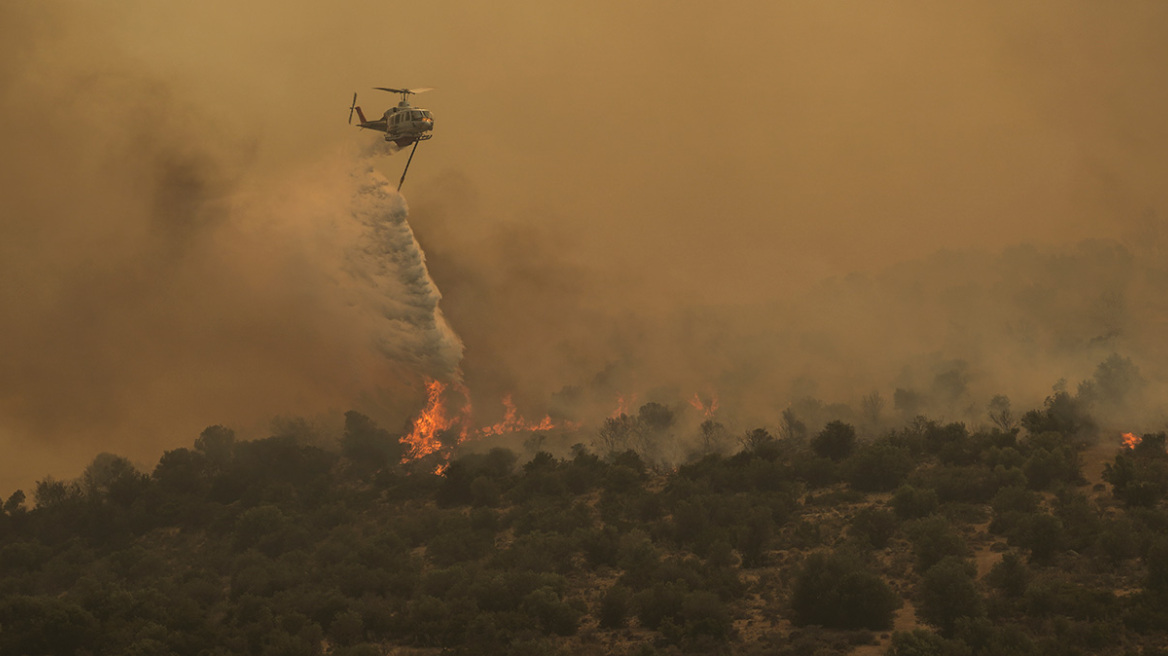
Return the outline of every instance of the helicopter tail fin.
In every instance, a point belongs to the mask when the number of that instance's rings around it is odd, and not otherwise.
[[[366,123],[368,122],[361,109],[359,106],[355,106],[355,110],[358,116],[361,123]]]

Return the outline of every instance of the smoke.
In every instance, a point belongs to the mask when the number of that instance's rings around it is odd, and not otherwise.
[[[438,307],[441,297],[428,274],[424,256],[408,224],[405,201],[373,166],[381,152],[364,152],[356,145],[278,168],[254,166],[255,145],[227,121],[206,112],[180,88],[154,77],[53,11],[6,7],[4,13],[30,30],[4,46],[15,54],[0,71],[8,133],[0,180],[0,316],[0,487],[25,486],[44,474],[72,475],[98,451],[114,451],[149,465],[163,449],[186,445],[209,423],[229,424],[246,435],[262,436],[273,417],[297,415],[332,427],[342,412],[357,408],[394,427],[405,421],[421,400],[424,378],[455,378],[462,348]],[[66,37],[93,46],[84,53],[53,50]]]
[[[426,268],[425,257],[407,221],[408,212],[403,198],[393,190],[388,181],[369,164],[362,171],[352,173],[356,186],[350,212],[361,228],[354,242],[346,248],[343,267],[355,306],[375,316],[374,329],[377,347],[389,360],[401,363],[408,371],[423,372],[432,377],[450,380],[458,378],[463,345],[446,321],[439,307],[440,294]]]
[[[1009,395],[1015,415],[1039,404],[1061,378],[1072,392],[1115,353],[1138,369],[1146,399],[1162,399],[1168,364],[1160,336],[1168,323],[1164,176],[1168,9],[1159,4],[1068,6],[1055,17],[1034,2],[925,6],[918,2],[773,4],[735,11],[626,2],[570,6],[527,1],[450,9],[439,4],[259,2],[131,3],[112,8],[57,0],[0,5],[0,116],[6,139],[0,154],[0,449],[0,481],[76,472],[99,450],[149,461],[215,422],[258,435],[272,415],[334,416],[356,406],[393,429],[421,405],[425,378],[455,376],[459,347],[443,316],[466,344],[462,370],[485,424],[510,392],[520,414],[594,421],[613,412],[619,396],[668,404],[683,425],[700,417],[684,403],[696,392],[720,397],[719,420],[774,427],[790,407],[810,425],[834,414],[891,421],[913,410],[952,420],[984,421],[984,407],[997,394]],[[405,158],[372,134],[344,124],[353,90],[412,84],[438,87],[424,102],[438,117],[438,134],[418,151],[409,175],[410,220],[425,251],[442,306],[405,225],[405,204],[367,167],[381,168],[395,182]],[[396,34],[392,56],[384,49],[386,24],[414,26]],[[1131,404],[1131,422],[1160,421]]]
[[[664,403],[681,417],[677,437],[694,438],[704,414],[688,408],[694,393],[718,394],[720,409],[715,418],[741,431],[761,424],[777,432],[783,410],[791,409],[812,430],[833,418],[853,422],[870,431],[924,414],[936,419],[988,426],[990,401],[999,394],[1010,398],[1015,416],[1040,406],[1060,381],[1073,393],[1080,384],[1095,384],[1101,365],[1115,357],[1129,359],[1150,386],[1124,390],[1125,402],[1097,408],[1107,428],[1163,429],[1168,352],[1159,336],[1168,316],[1168,271],[1145,225],[1143,240],[1096,239],[1064,245],[1024,243],[1002,249],[949,249],[872,271],[833,276],[779,300],[713,303],[692,297],[684,285],[645,287],[643,279],[617,277],[601,266],[565,257],[565,232],[550,221],[539,229],[513,222],[485,235],[466,236],[467,227],[484,223],[476,191],[466,179],[452,176],[414,202],[424,242],[439,245],[430,251],[436,277],[450,299],[443,305],[468,346],[464,367],[469,387],[478,395],[514,394],[521,407],[595,425],[619,407],[619,398],[648,402]]]

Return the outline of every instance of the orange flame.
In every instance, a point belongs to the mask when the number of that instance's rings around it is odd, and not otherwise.
[[[637,401],[637,394],[634,393],[627,398],[625,396],[621,395],[617,397],[617,407],[609,417],[614,418],[629,414],[630,407]]]
[[[1122,433],[1122,443],[1126,448],[1133,449],[1142,442],[1142,438],[1134,434],[1134,433]]]
[[[411,433],[400,439],[409,448],[402,460],[403,463],[423,457],[440,450],[442,446],[438,435],[454,426],[454,420],[448,417],[443,397],[446,387],[441,381],[430,380],[426,382],[427,392],[427,402],[420,414],[414,421]]]
[[[436,380],[428,380],[426,384],[427,390],[427,403],[415,419],[410,433],[400,439],[408,449],[401,462],[406,463],[438,452],[447,461],[451,455],[450,445],[441,443],[442,433],[458,428],[458,444],[473,438],[502,435],[506,433],[530,431],[545,431],[560,428],[573,429],[581,425],[574,422],[556,422],[548,415],[538,422],[530,421],[520,415],[510,395],[504,397],[505,416],[501,422],[476,430],[472,430],[470,394],[465,386],[458,382],[452,383],[452,387],[463,395],[465,402],[455,417],[450,415],[444,397],[448,385]],[[433,472],[437,475],[443,475],[448,465],[440,463]]]
[[[504,433],[524,431],[544,431],[556,428],[555,423],[548,414],[539,423],[528,421],[519,414],[510,394],[501,399],[505,409],[505,415],[503,420],[493,425],[482,428],[477,432],[483,436],[500,435]]]
[[[716,394],[711,394],[710,399],[708,404],[703,402],[699,394],[695,392],[692,399],[689,399],[689,404],[697,410],[703,413],[706,418],[712,418],[718,409],[719,405],[719,401]]]

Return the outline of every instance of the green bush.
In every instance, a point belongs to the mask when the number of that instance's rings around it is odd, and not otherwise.
[[[1029,568],[1015,553],[1008,553],[1003,556],[1002,560],[995,564],[985,576],[985,581],[987,585],[1000,591],[1009,597],[1014,598],[1022,597],[1032,577]]]
[[[1023,515],[1018,518],[1016,524],[1008,534],[1010,544],[1030,551],[1030,561],[1042,563],[1049,562],[1055,554],[1065,549],[1065,534],[1062,523],[1058,518],[1042,512]]]
[[[894,446],[885,440],[860,446],[843,465],[843,478],[854,489],[866,492],[884,492],[896,489],[915,467],[916,463],[908,449]]]
[[[873,548],[882,549],[886,546],[899,527],[900,522],[896,515],[892,512],[871,507],[866,507],[857,512],[850,524],[850,533],[864,544]]]
[[[952,556],[947,556],[928,569],[924,574],[914,599],[918,618],[939,629],[942,635],[951,637],[960,618],[976,618],[985,614],[984,602],[974,580],[976,570],[972,564]]]
[[[99,635],[99,625],[92,614],[71,601],[51,597],[10,596],[0,602],[0,654],[76,654],[83,648],[94,644]]]
[[[1030,456],[1022,466],[1022,470],[1026,477],[1029,488],[1037,490],[1045,490],[1057,485],[1075,485],[1083,482],[1081,471],[1080,459],[1077,452],[1069,446],[1062,446],[1051,450],[1037,448],[1032,451]]]
[[[792,620],[797,626],[818,625],[830,628],[884,630],[891,628],[894,611],[901,606],[901,600],[878,575],[870,570],[854,555],[842,552],[820,553],[810,555],[797,572],[791,598]]]
[[[811,440],[811,448],[816,455],[823,458],[828,458],[835,462],[840,462],[851,454],[856,442],[856,433],[853,427],[840,421],[831,421]]]
[[[632,592],[626,587],[615,585],[608,589],[602,597],[596,613],[600,628],[620,628],[626,626],[632,602]]]
[[[906,525],[905,529],[913,545],[917,571],[925,572],[947,557],[964,557],[968,555],[969,550],[964,540],[952,527],[948,520],[942,517],[936,516],[918,520]]]
[[[1105,465],[1103,479],[1112,485],[1113,495],[1131,507],[1153,507],[1168,494],[1168,453],[1164,451],[1165,433],[1146,435],[1135,449],[1120,449],[1113,462]]]
[[[910,632],[897,631],[893,633],[889,649],[885,652],[885,656],[972,656],[973,652],[969,647],[962,642],[955,640],[948,640],[930,631],[923,629],[915,629]]]
[[[1017,485],[1024,485],[1026,480],[1022,471],[999,468],[991,470],[978,466],[942,466],[918,470],[909,477],[909,484],[916,487],[934,490],[940,502],[988,503],[1000,488]]]
[[[936,512],[939,507],[939,500],[936,492],[930,489],[917,488],[910,485],[902,485],[896,491],[891,500],[891,504],[897,516],[903,519],[914,519],[926,517]]]

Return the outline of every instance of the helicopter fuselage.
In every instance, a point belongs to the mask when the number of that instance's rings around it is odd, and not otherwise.
[[[432,137],[433,123],[433,116],[429,110],[415,107],[403,103],[386,111],[383,116],[386,126],[385,140],[394,142],[399,146],[404,147],[416,141],[426,140]]]

